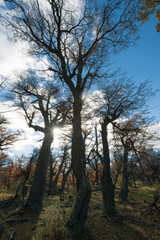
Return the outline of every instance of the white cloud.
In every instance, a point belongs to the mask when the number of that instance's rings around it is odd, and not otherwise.
[[[21,110],[16,111],[13,107],[10,101],[6,102],[0,102],[0,113],[4,113],[3,115],[6,117],[9,123],[5,126],[11,131],[15,131],[13,132],[20,131],[21,135],[17,138],[20,139],[14,143],[14,144],[10,146],[8,151],[6,152],[11,156],[12,156],[19,155],[17,156],[23,155],[27,155],[31,152],[34,147],[38,147],[41,143],[38,141],[43,138],[43,135],[39,133],[34,131],[33,129],[28,127],[26,120],[25,120],[23,111]]]
[[[152,134],[153,132],[153,140],[150,140],[149,143],[154,144],[152,145],[156,148],[160,148],[160,138],[159,140],[160,136],[160,122],[158,122],[154,124],[149,127],[149,130]]]
[[[0,74],[6,76],[11,75],[13,72],[20,71],[24,70],[33,65],[33,59],[30,57],[26,55],[23,55],[24,50],[27,49],[27,45],[23,43],[20,42],[14,43],[10,41],[9,40],[3,31],[0,28]]]
[[[4,32],[0,30],[0,75],[3,76],[8,77],[9,80],[16,80],[16,74],[14,73],[21,72],[22,72],[28,69],[34,69],[41,70],[46,69],[47,58],[43,58],[43,62],[41,61],[37,61],[37,59],[27,55],[27,52],[29,48],[28,44],[23,42],[13,42],[8,39]]]

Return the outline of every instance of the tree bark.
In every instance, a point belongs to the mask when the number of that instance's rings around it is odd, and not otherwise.
[[[124,148],[124,155],[122,161],[122,183],[120,191],[119,197],[122,202],[127,201],[128,195],[128,173],[127,169],[128,161],[128,149],[126,148]]]
[[[87,215],[89,201],[91,196],[91,189],[90,184],[85,174],[84,168],[84,164],[82,160],[82,156],[81,149],[82,151],[81,143],[82,145],[81,136],[81,113],[82,103],[81,96],[76,96],[75,98],[74,96],[73,113],[73,129],[72,150],[72,166],[73,172],[76,178],[77,195],[76,196],[70,215],[68,221],[68,228],[73,231],[73,232],[78,233],[82,232]]]
[[[51,193],[53,186],[53,177],[55,174],[53,170],[53,165],[54,161],[52,156],[50,152],[49,160],[50,158],[50,168],[49,172],[50,170],[49,174],[50,172],[49,179],[49,189],[48,194],[51,195]]]
[[[52,183],[52,190],[53,192],[57,192],[58,191],[57,186],[60,173],[61,172],[64,161],[63,159],[58,169],[58,171],[54,180]]]
[[[142,176],[146,177],[147,180],[150,185],[152,185],[152,184],[151,180],[145,172],[143,166],[139,157],[135,149],[135,154],[138,162],[140,166],[141,171],[140,174],[140,175],[144,175]]]
[[[95,181],[97,184],[98,186],[99,184],[99,173],[98,164],[98,160],[96,156],[95,159]],[[98,137],[97,128],[97,124],[95,127],[95,139],[96,151],[99,152],[98,145]]]
[[[61,186],[60,191],[62,194],[64,191],[65,184],[67,180],[67,178],[69,175],[71,171],[71,166],[70,166],[67,172],[64,174]]]
[[[112,180],[110,170],[110,162],[109,149],[107,135],[107,126],[108,124],[104,121],[101,126],[102,128],[102,138],[103,150],[102,169],[101,181],[102,189],[103,200],[104,208],[104,213],[108,215],[109,216],[114,216],[116,213],[116,207],[114,198],[115,198],[114,190],[114,186]]]
[[[120,156],[120,161],[117,171],[114,181],[113,185],[115,190],[117,182],[117,181],[121,171],[122,165],[122,160]]]
[[[40,151],[39,156],[36,167],[33,182],[30,191],[29,196],[27,202],[27,206],[32,210],[37,211],[41,211],[42,206],[43,196],[45,188],[45,184],[47,168],[48,164],[50,149],[53,139],[53,135],[51,134],[51,130],[47,133],[49,134],[45,134],[42,146]]]

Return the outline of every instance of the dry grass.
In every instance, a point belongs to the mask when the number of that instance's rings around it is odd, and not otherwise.
[[[148,202],[153,202],[153,196],[159,189],[156,187],[143,187],[136,189],[130,189],[128,202],[121,204],[116,198],[118,215],[110,220],[103,216],[103,205],[101,192],[93,190],[88,212],[88,215],[83,234],[77,235],[72,235],[65,226],[72,204],[73,200],[69,198],[69,195],[74,195],[74,192],[66,193],[64,195],[65,197],[64,202],[60,202],[59,196],[46,197],[44,200],[43,209],[42,213],[38,216],[28,211],[21,213],[21,215],[17,215],[7,218],[7,215],[11,209],[8,210],[2,209],[1,213],[6,220],[12,218],[12,219],[35,218],[39,217],[38,221],[27,222],[19,224],[20,223],[14,224],[8,223],[5,225],[5,229],[1,237],[2,240],[9,239],[11,232],[15,230],[15,240],[61,240],[107,240],[160,240],[160,215],[154,208],[147,212],[144,210],[148,207]],[[132,218],[141,220],[136,222]],[[145,221],[149,223],[143,223],[142,221]],[[116,197],[118,193],[116,190]],[[159,226],[159,228],[155,226]]]

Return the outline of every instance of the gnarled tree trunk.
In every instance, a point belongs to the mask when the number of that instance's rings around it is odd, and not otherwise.
[[[116,213],[116,207],[114,197],[115,197],[114,192],[114,187],[111,176],[110,169],[110,162],[109,149],[107,135],[107,123],[105,122],[103,122],[101,126],[102,126],[102,137],[103,151],[102,170],[101,180],[102,190],[103,199],[104,209],[104,213],[110,216],[114,216]]]
[[[73,172],[76,178],[76,181],[77,193],[70,215],[68,221],[68,228],[74,232],[78,233],[82,232],[87,215],[89,201],[91,196],[91,189],[90,184],[85,174],[84,167],[85,169],[84,164],[82,160],[81,145],[82,144],[81,137],[81,113],[82,103],[81,96],[77,96],[74,98],[73,113],[73,129],[72,150],[72,166]]]
[[[50,149],[53,140],[53,136],[51,132],[50,130],[48,134],[45,134],[42,146],[40,151],[39,156],[36,167],[35,171],[34,176],[33,182],[31,187],[29,196],[27,202],[27,206],[31,209],[36,211],[40,211],[42,207],[43,193],[44,195],[45,185],[46,175],[49,157]]]

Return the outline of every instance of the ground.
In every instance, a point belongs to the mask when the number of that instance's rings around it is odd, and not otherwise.
[[[58,195],[54,196],[45,196],[43,204],[43,211],[39,214],[28,211],[30,210],[19,211],[19,209],[15,210],[18,206],[18,202],[13,204],[9,209],[0,209],[0,223],[1,221],[0,229],[1,239],[4,240],[10,239],[21,240],[52,240],[100,240],[160,240],[160,212],[155,208],[148,204],[153,203],[155,194],[159,194],[159,186],[132,188],[129,191],[129,197],[127,202],[123,203],[118,202],[117,195],[118,197],[118,189],[116,189],[116,193],[117,217],[111,218],[103,214],[103,205],[100,187],[95,186],[92,191],[92,195],[89,207],[87,219],[83,233],[76,235],[70,233],[65,225],[71,208],[75,193],[74,189],[65,192],[63,201]],[[160,209],[160,201],[156,204]],[[5,196],[1,193],[0,197]]]

